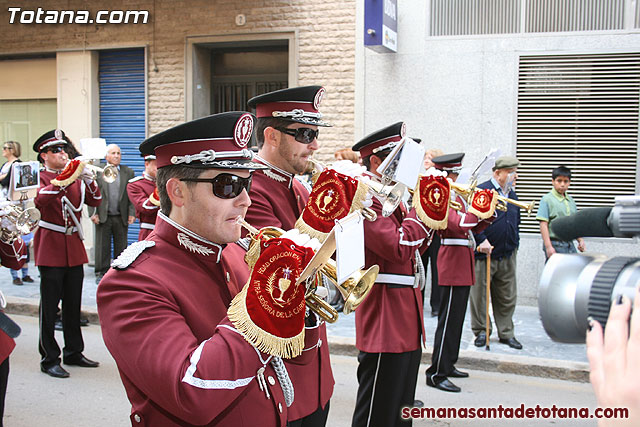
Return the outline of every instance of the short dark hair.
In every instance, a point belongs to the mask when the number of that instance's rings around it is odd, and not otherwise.
[[[255,133],[256,142],[259,149],[263,148],[264,142],[264,131],[267,127],[271,127],[275,128],[280,127],[285,127],[294,122],[287,121],[282,119],[269,117],[267,118],[258,118],[257,121]]]
[[[391,152],[391,148],[380,151],[374,154],[370,154],[370,155],[363,158],[362,159],[362,163],[366,168],[368,170],[370,169],[371,161],[371,156],[377,156],[383,162],[386,158]]]
[[[166,184],[168,180],[172,178],[183,179],[191,179],[196,178],[209,169],[203,168],[195,168],[182,165],[170,165],[157,169],[156,183],[160,200],[160,204],[161,212],[166,215],[170,215],[172,204],[166,189]],[[188,188],[195,185],[198,183],[186,181]]]
[[[571,169],[570,169],[563,165],[562,165],[552,170],[552,179],[554,180],[561,176],[566,177],[570,180],[571,178]]]

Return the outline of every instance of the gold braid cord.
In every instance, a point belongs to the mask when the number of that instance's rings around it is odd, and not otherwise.
[[[246,305],[247,289],[250,283],[248,282],[243,288],[234,298],[228,310],[228,317],[236,329],[243,334],[245,340],[259,350],[265,353],[287,359],[290,359],[301,355],[304,348],[305,331],[304,327],[299,334],[289,338],[282,338],[269,333],[257,326],[251,318]]]

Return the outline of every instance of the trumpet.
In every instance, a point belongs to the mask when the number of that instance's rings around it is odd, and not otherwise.
[[[3,208],[0,214],[2,217],[2,225],[0,228],[0,240],[7,244],[12,244],[19,236],[28,234],[34,230],[38,225],[41,217],[40,212],[37,208],[31,207],[24,209],[21,205],[9,204]]]
[[[335,286],[342,295],[345,301],[343,313],[348,314],[357,308],[367,295],[374,284],[380,269],[376,264],[365,271],[359,271],[355,273],[340,285],[337,280],[337,270],[335,262],[327,257],[317,273],[306,282],[311,284],[307,288],[305,295],[305,301],[308,307],[329,323],[335,323],[338,318],[338,312],[315,292],[318,286],[323,286],[321,275],[327,277]],[[265,227],[259,230],[247,223],[240,215],[236,221],[249,232],[251,239],[247,254],[251,252],[255,244],[258,244],[261,238],[267,239],[279,237],[284,234],[284,230],[274,227]]]
[[[103,168],[101,168],[91,163],[85,163],[84,167],[90,170],[96,174],[101,173],[103,174],[103,178],[106,183],[113,183],[116,179],[118,174],[118,170],[116,166],[109,164]]]
[[[381,201],[383,205],[382,210],[382,215],[386,217],[390,216],[397,208],[401,201],[406,187],[400,183],[393,185],[387,184],[371,179],[365,182],[369,189],[369,191]],[[312,170],[316,171],[318,170],[322,171],[328,167],[326,165],[314,159],[308,159],[309,164],[314,166]],[[375,221],[377,214],[372,210],[366,207],[363,211],[363,216],[370,221]]]
[[[511,199],[504,196],[499,195],[497,196],[498,202],[496,208],[503,211],[506,211],[508,207],[507,204],[512,204],[522,209],[526,210],[528,217],[531,213],[535,205],[535,201],[531,201],[530,203],[525,203],[518,200]]]

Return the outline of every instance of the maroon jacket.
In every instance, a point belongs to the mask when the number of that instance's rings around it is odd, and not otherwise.
[[[83,204],[94,207],[99,206],[102,200],[101,194],[95,181],[87,185],[80,178],[64,188],[49,183],[59,174],[57,172],[46,169],[40,172],[40,188],[35,199],[35,205],[40,211],[41,215],[40,226],[34,236],[34,246],[35,262],[38,266],[61,267],[71,267],[81,265],[88,262],[86,251],[82,240],[78,232],[76,221],[72,220],[74,216],[79,224],[82,213]]]
[[[439,232],[442,240],[437,259],[439,286],[471,286],[475,284],[474,252],[473,248],[463,244],[465,240],[474,241],[471,233],[479,233],[491,224],[495,216],[485,220],[480,220],[476,215],[467,212],[467,205],[460,196],[456,194],[456,199],[463,207],[459,212],[449,207],[448,225],[446,229]]]
[[[248,344],[226,317],[228,306],[246,278],[237,276],[234,266],[244,253],[234,244],[224,248],[202,238],[159,214],[155,230],[147,239],[133,245],[154,245],[141,251],[142,246],[131,246],[117,259],[126,263],[109,270],[98,287],[97,300],[104,342],[116,361],[128,397],[132,405],[131,422],[136,426],[212,425],[221,426],[285,426],[287,417],[287,410],[281,386],[267,355]],[[262,368],[268,393],[260,389],[257,377]]]
[[[297,396],[289,410],[288,420],[296,420],[312,414],[320,407],[324,408],[331,397],[335,381],[331,369],[329,351],[327,343],[326,328],[324,321],[320,321],[319,326],[305,329],[305,348],[301,357],[285,362]],[[293,228],[308,199],[310,193],[291,174],[274,167],[272,169],[254,172],[250,195],[251,203],[246,216],[246,221],[258,229],[266,226],[276,226],[286,231]],[[258,157],[258,161],[269,164]]]
[[[155,180],[143,172],[143,175],[129,180],[127,187],[127,192],[130,200],[135,208],[136,216],[140,222],[140,228],[138,240],[144,240],[154,229],[159,206],[154,205],[149,201],[149,197],[154,191],[156,187]]]
[[[430,243],[433,232],[418,220],[414,211],[408,213],[402,204],[390,217],[382,217],[382,204],[374,197],[372,209],[378,214],[377,220],[373,222],[365,221],[365,269],[376,264],[380,267],[378,278],[368,295],[355,312],[356,320],[356,347],[362,351],[372,353],[399,353],[413,351],[419,348],[421,336],[423,344],[425,337],[423,315],[423,299],[420,289],[414,286],[415,250],[425,251]]]
[[[0,242],[0,259],[2,266],[16,270],[22,268],[22,267],[26,261],[27,248],[22,239],[18,237],[11,246],[3,242]],[[5,360],[11,353],[15,347],[15,340],[9,336],[0,328],[0,363],[4,362]]]

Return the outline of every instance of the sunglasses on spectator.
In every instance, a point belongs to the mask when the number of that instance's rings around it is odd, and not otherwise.
[[[56,145],[58,146],[54,146],[48,149],[47,152],[54,153],[59,153],[63,151],[64,151],[64,147],[60,145]]]
[[[295,140],[301,143],[305,144],[309,144],[313,142],[313,140],[317,138],[319,134],[319,130],[315,130],[308,128],[303,127],[294,129],[282,127],[275,127],[275,129],[286,134],[293,136]]]
[[[12,148],[9,146],[3,146],[3,150],[4,149],[8,150]]]
[[[180,181],[197,182],[208,182],[212,184],[212,190],[214,195],[223,199],[231,199],[235,198],[241,194],[243,190],[250,191],[252,177],[244,178],[234,175],[226,173],[222,173],[213,178],[184,178]]]

